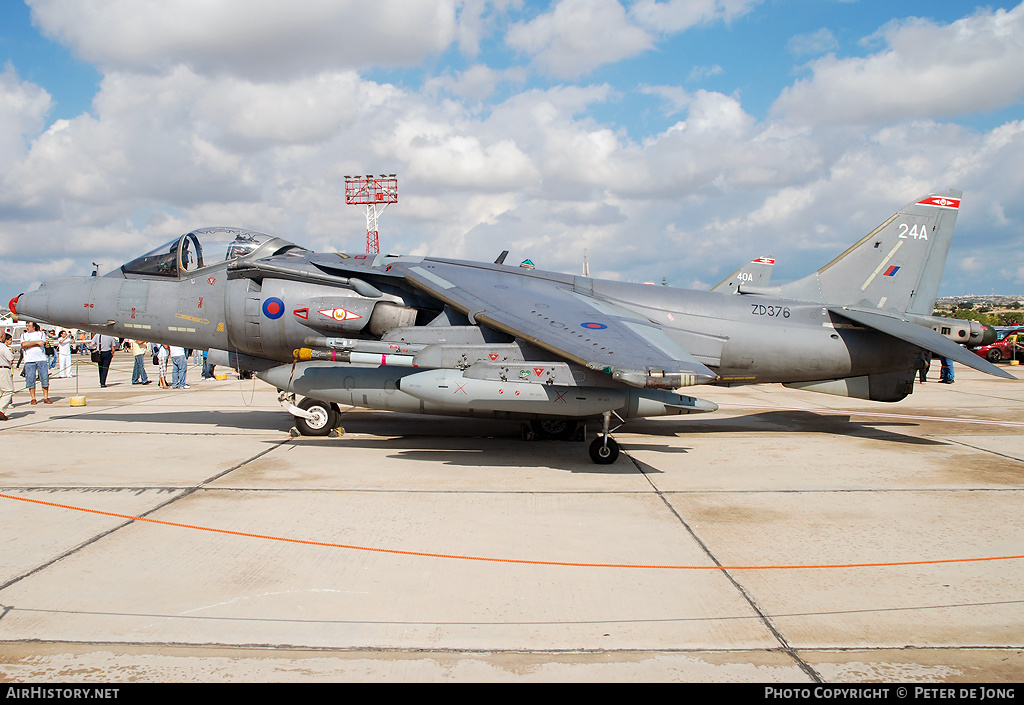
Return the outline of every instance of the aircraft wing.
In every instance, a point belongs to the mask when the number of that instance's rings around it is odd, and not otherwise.
[[[669,338],[659,326],[636,313],[596,297],[584,287],[576,288],[570,276],[561,281],[515,272],[502,271],[500,267],[477,267],[455,263],[425,261],[420,264],[404,267],[407,282],[468,315],[471,322],[483,324],[515,336],[588,368],[608,373],[616,380],[639,388],[675,388],[714,381],[718,376]]]
[[[1017,378],[989,362],[976,354],[930,329],[906,319],[879,312],[850,307],[828,306],[828,310],[861,325],[866,326],[930,351],[934,354],[956,361],[991,375],[1016,380]]]

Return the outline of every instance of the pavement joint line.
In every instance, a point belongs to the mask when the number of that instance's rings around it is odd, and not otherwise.
[[[728,568],[724,567],[708,546],[668,500],[654,481],[644,470],[640,462],[627,453],[624,453],[646,480],[667,509],[679,522],[708,557],[720,568],[721,572],[739,593],[758,617],[760,622],[764,625],[780,645],[782,649],[813,682],[824,683],[824,679],[811,665],[807,664],[791,646],[769,616],[762,609],[744,587],[732,574]]]
[[[171,497],[137,516],[124,515],[113,513],[89,510],[93,513],[119,518],[127,520],[84,541],[78,545],[39,565],[20,575],[14,577],[0,585],[0,592],[32,575],[38,573],[117,531],[138,521],[157,523],[168,523],[146,518],[146,516],[166,507],[176,501],[190,495],[205,485],[218,479],[271,452],[282,445],[288,443],[288,438],[281,441],[249,458],[190,487],[184,489],[175,496]],[[5,495],[0,495],[7,498],[42,504],[48,503]]]
[[[540,655],[661,654],[726,654],[781,653],[780,648],[719,648],[683,647],[579,649],[476,648],[400,647],[369,645],[343,647],[290,644],[256,643],[149,641],[118,641],[108,640],[80,641],[45,639],[0,639],[0,644],[10,645],[23,644],[60,645],[95,647],[126,646],[147,648],[162,647],[194,650],[208,648],[222,650],[266,650],[321,653],[424,654],[471,655],[508,654]],[[882,653],[914,651],[1020,651],[1021,646],[963,644],[934,646],[903,645],[897,646],[854,646],[800,647],[801,652],[818,654],[841,653]]]
[[[945,441],[985,453],[995,455],[1016,462],[1024,462],[1024,458],[1021,458],[1009,455],[996,451],[976,446],[951,438],[943,438]]]
[[[61,615],[82,615],[112,617],[133,617],[179,619],[189,619],[205,621],[251,622],[314,624],[338,624],[428,626],[441,625],[464,626],[532,626],[652,624],[685,623],[705,623],[761,620],[760,615],[748,614],[720,616],[567,620],[536,620],[470,621],[404,620],[332,619],[224,616],[193,614],[165,614],[146,612],[117,612],[93,610],[70,610],[0,605],[4,610],[0,617],[11,611]],[[788,612],[769,615],[778,619],[843,615],[978,608],[1000,605],[1012,605],[1023,604],[1024,600],[1002,600],[973,603],[921,605],[899,607],[805,612]],[[1006,648],[1015,648],[1015,645],[1002,645]]]

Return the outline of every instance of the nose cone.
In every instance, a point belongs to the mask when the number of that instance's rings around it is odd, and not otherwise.
[[[23,293],[12,299],[9,305],[10,310],[16,314],[19,318],[27,318],[31,320],[45,320],[48,307],[47,304],[48,296],[41,291],[41,289],[36,289],[34,292]]]
[[[63,277],[46,281],[36,290],[20,294],[14,302],[19,316],[52,324],[70,327],[80,326],[88,323],[88,313],[87,304],[90,299],[91,283],[96,278],[86,277]]]

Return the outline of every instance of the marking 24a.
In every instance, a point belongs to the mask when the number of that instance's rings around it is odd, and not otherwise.
[[[751,314],[758,316],[790,318],[791,312],[789,307],[759,304],[750,304],[752,308]]]
[[[928,240],[928,228],[926,224],[915,224],[911,227],[908,223],[899,223],[899,239]]]

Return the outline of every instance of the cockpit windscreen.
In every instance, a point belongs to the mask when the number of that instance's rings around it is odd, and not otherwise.
[[[282,242],[275,237],[256,232],[234,228],[213,227],[198,229],[185,234],[122,266],[123,273],[175,277],[185,276],[198,269],[247,256],[271,241]]]

